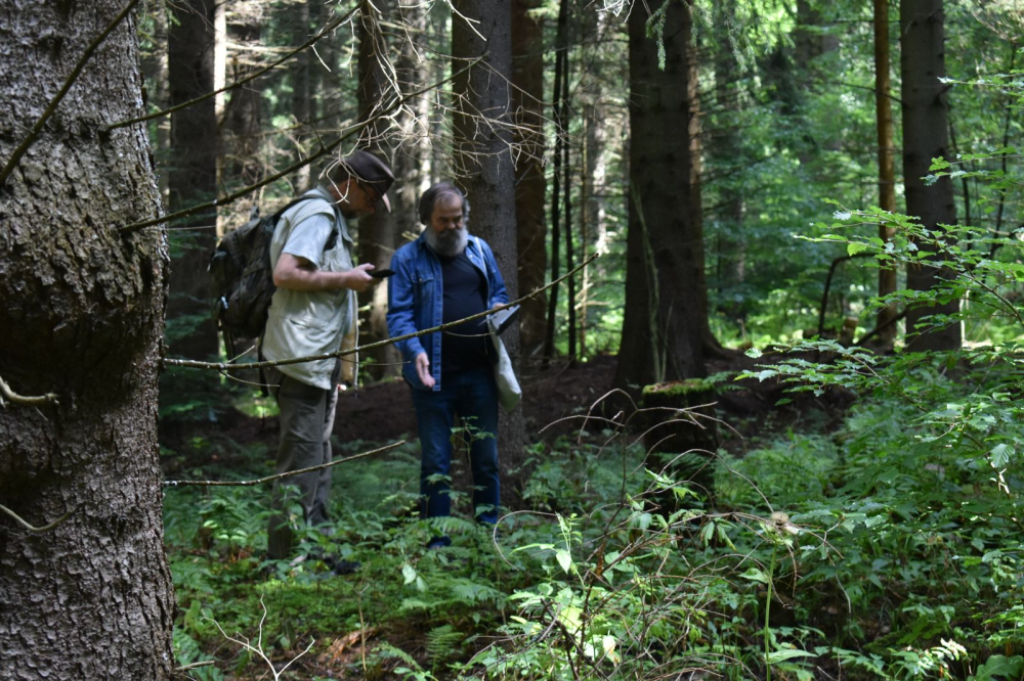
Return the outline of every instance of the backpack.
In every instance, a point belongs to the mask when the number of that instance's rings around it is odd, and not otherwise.
[[[270,261],[270,246],[280,215],[301,201],[313,198],[306,196],[294,200],[273,215],[261,218],[258,206],[254,204],[247,223],[228,233],[220,240],[211,256],[208,268],[216,298],[214,316],[220,328],[231,341],[236,338],[256,338],[262,335],[265,326],[272,297],[276,289]]]

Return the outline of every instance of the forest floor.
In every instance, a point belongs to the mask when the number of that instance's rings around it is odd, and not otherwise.
[[[708,374],[718,377],[716,415],[722,422],[722,447],[738,458],[777,435],[792,431],[832,432],[839,427],[853,396],[833,391],[816,398],[811,392],[785,394],[778,380],[734,379],[739,374],[773,362],[771,354],[754,360],[737,351],[709,361]],[[571,364],[563,361],[544,368],[538,363],[525,363],[519,378],[524,392],[523,408],[529,444],[543,441],[552,447],[556,438],[576,435],[587,413],[605,416],[601,401],[612,392],[617,358],[606,355]],[[163,429],[161,446],[178,454],[164,458],[164,471],[167,478],[185,477],[184,471],[208,466],[231,468],[238,474],[255,461],[246,452],[255,448],[272,456],[279,433],[275,416],[252,417],[228,408],[217,423],[196,424],[180,429]],[[415,440],[415,418],[408,387],[400,379],[370,384],[340,395],[334,430],[336,441],[345,444],[348,453],[403,439]],[[348,640],[354,635],[367,636],[367,630],[346,635],[328,628],[333,626],[324,621],[325,633],[335,641],[330,650],[313,660],[294,678],[311,678],[305,674],[359,666],[359,657],[367,655],[367,641]],[[386,631],[373,631],[373,637],[400,649],[413,650],[417,662],[427,666],[425,630],[413,618],[406,628],[398,621],[389,622]],[[195,449],[191,443],[199,441],[242,444]],[[622,408],[629,403],[620,401],[615,409]],[[784,396],[791,401],[778,404]],[[259,461],[270,463],[265,455]]]
[[[754,379],[734,380],[734,375],[773,362],[771,354],[754,360],[739,352],[727,351],[726,355],[708,361],[708,375],[731,374],[719,383],[716,411],[730,434],[724,438],[723,446],[735,455],[741,456],[751,440],[756,441],[777,433],[807,425],[828,432],[838,425],[852,400],[851,395],[834,390],[818,397],[810,393],[786,394],[791,401],[783,405],[777,404],[783,396],[783,386],[775,379],[760,382]],[[603,415],[602,401],[613,394],[616,356],[601,355],[584,362],[555,362],[545,369],[539,361],[524,364],[520,378],[523,394],[523,407],[528,442],[546,441],[575,432],[582,422],[581,416],[589,413]],[[415,417],[409,389],[401,379],[395,379],[366,385],[340,394],[334,431],[337,441],[381,444],[404,438],[415,438]],[[210,430],[239,443],[276,442],[278,431],[276,418],[249,417],[232,409],[218,424],[211,424]],[[175,433],[163,433],[162,444],[178,451],[183,442]],[[188,437],[197,435],[195,429],[189,429]]]

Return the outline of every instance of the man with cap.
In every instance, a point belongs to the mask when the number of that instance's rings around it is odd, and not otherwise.
[[[270,256],[276,288],[260,345],[263,359],[280,360],[331,353],[340,350],[344,337],[356,329],[356,293],[365,291],[378,281],[369,274],[373,264],[354,266],[352,256],[353,241],[346,221],[373,214],[379,201],[390,212],[387,191],[395,179],[385,162],[365,151],[356,151],[341,160],[326,173],[327,182],[307,192],[280,215],[271,243]],[[280,409],[280,440],[276,470],[280,473],[316,466],[332,461],[331,437],[343,359],[333,358],[267,368],[266,379]],[[324,469],[285,478],[274,483],[272,512],[268,532],[268,558],[283,559],[291,554],[295,526],[301,521],[313,526],[327,522],[332,469]],[[298,501],[305,518],[291,519],[288,510]]]

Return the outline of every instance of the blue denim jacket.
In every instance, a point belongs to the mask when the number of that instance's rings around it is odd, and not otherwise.
[[[392,258],[390,267],[396,274],[388,279],[388,306],[387,320],[390,337],[396,337],[441,325],[443,312],[443,285],[441,264],[421,234],[418,239],[399,248]],[[441,389],[441,332],[435,332],[396,343],[404,361],[402,374],[414,389],[426,390],[416,371],[414,359],[421,352],[426,352],[430,362],[430,369],[435,381],[434,392]],[[488,307],[509,302],[504,282],[490,246],[478,237],[470,236],[466,249],[469,261],[484,274],[488,285],[487,297]]]

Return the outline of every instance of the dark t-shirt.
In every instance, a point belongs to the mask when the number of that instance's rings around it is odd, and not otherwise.
[[[483,274],[472,264],[465,252],[458,256],[451,258],[438,256],[442,268],[443,290],[443,323],[448,323],[487,310],[487,285]],[[490,362],[487,353],[487,329],[483,318],[472,322],[468,322],[446,330],[442,340],[442,374],[486,365]]]

